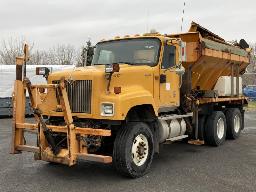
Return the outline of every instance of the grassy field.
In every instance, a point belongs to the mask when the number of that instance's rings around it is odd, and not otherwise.
[[[250,103],[249,101],[248,108],[249,109],[255,109],[256,111],[256,101],[251,101]]]

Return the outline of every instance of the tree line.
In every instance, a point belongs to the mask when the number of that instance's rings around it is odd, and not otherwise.
[[[60,44],[46,50],[35,50],[33,41],[29,43],[30,47],[30,60],[27,64],[42,65],[74,65],[81,66],[90,65],[92,61],[92,57],[94,52],[94,47],[89,39],[81,48],[77,49],[73,46],[68,44]],[[10,37],[12,38],[2,40],[0,47],[0,64],[12,65],[15,64],[15,58],[23,54],[23,46],[25,39],[22,37],[16,38]],[[247,67],[247,72],[252,73],[256,73],[256,43],[251,43],[250,46],[253,50],[251,60],[251,64]]]
[[[59,44],[50,48],[46,50],[36,50],[33,42],[28,42],[30,49],[30,59],[28,64],[39,65],[70,65],[83,66],[91,64],[94,47],[89,39],[85,44],[78,49],[71,45],[67,44]],[[23,55],[23,47],[25,40],[22,36],[18,38],[11,38],[2,40],[0,46],[0,64],[11,65],[15,64],[15,57]]]

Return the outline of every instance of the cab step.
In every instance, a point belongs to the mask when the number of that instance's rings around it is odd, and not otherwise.
[[[183,136],[179,136],[168,139],[165,140],[168,141],[172,141],[170,142],[177,141],[184,139],[188,137],[188,135],[181,135]]]
[[[202,140],[190,140],[189,139],[188,144],[195,145],[199,145],[197,146],[203,145],[206,143]]]

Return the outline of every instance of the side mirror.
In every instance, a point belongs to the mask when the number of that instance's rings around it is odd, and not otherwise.
[[[105,65],[105,77],[108,81],[107,88],[107,93],[110,93],[110,84],[112,76],[114,72],[118,72],[120,71],[120,67],[118,63],[112,63],[114,64],[109,64]]]
[[[115,64],[109,64],[105,65],[105,73],[110,73],[119,72],[120,71],[120,67],[118,63],[113,63]]]
[[[172,39],[167,41],[167,45],[174,45],[179,47],[179,63],[186,62],[187,57],[186,52],[186,42],[185,42],[180,39]]]
[[[175,45],[175,47],[178,47],[179,62],[178,65],[175,66],[174,71],[180,76],[184,75],[185,71],[185,69],[182,64],[184,62],[186,62],[186,42],[184,42],[180,39],[172,39],[168,41],[167,40],[167,45]]]

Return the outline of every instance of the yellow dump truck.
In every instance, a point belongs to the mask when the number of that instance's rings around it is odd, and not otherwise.
[[[247,43],[243,40],[236,44],[231,44],[212,32],[193,22],[189,32],[180,34],[160,34],[156,32],[147,33],[142,35],[129,35],[108,40],[102,40],[96,46],[92,65],[49,74],[48,68],[37,68],[37,75],[44,75],[49,83],[40,85],[33,85],[24,73],[25,64],[29,57],[26,47],[24,57],[16,57],[17,71],[13,97],[13,128],[12,151],[13,155],[25,151],[33,152],[36,160],[40,160],[64,164],[71,166],[76,164],[79,159],[104,163],[112,163],[119,173],[135,178],[139,177],[148,172],[155,153],[159,153],[159,144],[185,140],[192,144],[204,144],[218,146],[224,143],[226,139],[237,139],[244,126],[244,112],[243,107],[247,104],[247,100],[242,94],[241,76],[249,63],[250,54]],[[29,95],[36,123],[27,123],[24,116],[26,91]],[[37,133],[37,146],[30,146],[24,142],[24,132],[27,128]]]

